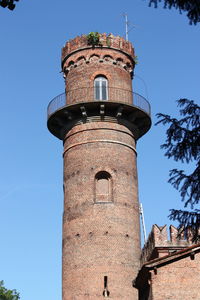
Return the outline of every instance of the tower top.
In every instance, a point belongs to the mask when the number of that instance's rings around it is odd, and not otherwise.
[[[94,32],[90,32],[89,34],[80,36],[68,41],[62,50],[62,66],[63,76],[65,80],[65,93],[54,98],[50,103],[48,107],[48,128],[55,136],[63,140],[68,132],[75,125],[92,122],[109,122],[122,124],[126,127],[133,133],[136,140],[146,133],[149,129],[151,125],[150,106],[147,100],[132,90],[132,81],[135,64],[135,59],[134,50],[132,44],[121,37],[110,34]]]
[[[77,51],[83,49],[95,47],[106,48],[111,48],[125,53],[132,57],[136,56],[134,55],[134,49],[131,43],[132,42],[127,41],[122,37],[118,36],[114,36],[112,33],[108,34],[104,33],[92,32],[87,35],[83,35],[75,37],[75,38],[68,41],[66,43],[62,50],[62,63],[66,60],[68,56]],[[96,39],[93,44],[91,38],[92,37],[96,38]]]

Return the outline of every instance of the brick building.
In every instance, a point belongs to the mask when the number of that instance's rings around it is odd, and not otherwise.
[[[196,300],[200,299],[200,292],[199,288],[200,276],[200,244],[193,245],[190,239],[186,240],[183,236],[178,238],[178,231],[174,226],[170,226],[170,230],[169,241],[168,239],[166,226],[160,227],[154,225],[147,241],[142,251],[141,258],[141,267],[136,278],[133,282],[133,286],[137,288],[139,292],[139,300],[166,300],[170,299],[179,300],[184,300],[191,299]]]
[[[141,270],[141,261],[139,209],[137,178],[137,162],[136,141],[148,131],[151,125],[150,106],[147,100],[132,90],[132,79],[134,75],[135,59],[134,50],[131,43],[118,36],[93,33],[88,36],[84,35],[68,41],[62,50],[62,69],[65,82],[65,92],[52,100],[48,107],[48,128],[52,134],[63,141],[63,159],[64,163],[63,176],[64,202],[63,226],[62,263],[62,282],[63,300],[100,299],[105,298],[116,299],[138,299],[138,289],[140,299],[162,299],[151,296],[154,289],[149,282],[152,259],[158,260],[153,262],[159,266],[159,256],[163,251],[163,245],[159,248],[157,243],[148,242],[154,249],[150,250],[149,246],[144,247],[142,259],[146,261]],[[158,227],[154,227],[153,238],[157,236],[155,232]],[[197,248],[190,251],[198,252]],[[132,281],[136,278],[133,287]],[[183,251],[181,247],[176,250]]]

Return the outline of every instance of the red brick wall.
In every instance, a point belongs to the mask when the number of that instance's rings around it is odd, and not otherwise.
[[[138,299],[137,290],[132,287],[132,280],[136,275],[139,267],[140,245],[139,210],[138,197],[135,140],[133,134],[125,127],[119,124],[105,121],[97,122],[92,122],[74,126],[67,134],[64,141],[64,204],[63,227],[63,300],[76,299],[92,299],[103,298],[104,282],[104,276],[108,277],[108,288],[111,299]],[[78,37],[66,44],[63,50],[63,69],[66,79],[67,104],[94,101],[94,95],[83,92],[93,89],[94,80],[96,75],[103,75],[107,77],[110,88],[116,88],[109,91],[109,101],[132,103],[132,92],[131,73],[134,67],[133,54],[133,49],[130,43],[119,37],[112,37],[111,48],[104,45],[100,48],[88,47],[86,39]],[[103,171],[108,173],[100,173],[109,175],[104,180],[108,192],[100,193],[97,185],[98,173]],[[104,35],[100,37],[104,39]]]
[[[186,239],[182,233],[180,235],[178,229],[172,225],[170,225],[169,230],[169,237],[168,235],[167,226],[159,226],[155,224],[154,224],[146,242],[142,250],[141,257],[141,262],[142,264],[150,260],[167,255],[175,251],[177,251],[188,247],[192,245],[191,238],[192,237],[190,237]]]
[[[180,260],[161,267],[157,269],[157,275],[151,270],[152,276],[151,282],[152,288],[152,300],[166,300],[170,299],[175,300],[196,300],[200,299],[200,291],[199,287],[200,277],[200,255],[199,253],[195,255],[195,259],[191,260],[189,256]]]
[[[101,34],[99,34],[100,38],[99,37],[99,41],[102,47],[104,47],[121,50],[130,55],[134,57],[134,50],[132,46],[131,42],[127,41],[123,38],[119,36],[115,36],[111,34],[108,35],[105,33]],[[80,50],[88,46],[87,36],[85,35],[81,35],[83,36],[78,36],[66,42],[66,45],[63,47],[62,52],[62,61],[64,60],[66,56],[75,51]]]
[[[108,78],[109,100],[111,101],[124,102],[132,104],[132,84],[131,80],[134,66],[133,56],[130,56],[130,53],[123,52],[125,48],[119,49],[113,49],[109,47],[94,48],[86,44],[80,48],[78,51],[72,52],[67,51],[67,58],[63,57],[63,70],[66,81],[67,103],[69,104],[79,102],[90,101],[94,101],[93,89],[95,76],[102,75]]]
[[[111,299],[137,299],[137,291],[132,288],[132,278],[136,275],[139,265],[140,250],[139,215],[137,188],[137,177],[135,143],[131,132],[122,125],[103,122],[94,122],[75,126],[67,135],[64,144],[64,191],[65,196],[63,226],[63,300],[72,299],[95,299],[102,296],[104,285],[104,276],[108,276],[108,288]],[[112,183],[111,188],[111,197],[109,202],[96,202],[95,193],[95,175],[100,171],[105,171],[110,174]]]

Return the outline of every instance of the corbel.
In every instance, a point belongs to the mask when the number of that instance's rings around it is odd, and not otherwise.
[[[119,118],[123,115],[122,114],[124,107],[121,105],[120,105],[117,110],[116,117]]]
[[[80,108],[82,116],[82,117],[87,118],[87,113],[85,107],[86,106],[81,106]]]
[[[157,267],[154,267],[153,270],[155,275],[157,275]]]
[[[66,111],[63,112],[64,115],[70,120],[74,119],[73,118],[73,114],[70,112],[66,110]]]
[[[195,252],[191,252],[190,255],[190,259],[193,260],[195,259]]]

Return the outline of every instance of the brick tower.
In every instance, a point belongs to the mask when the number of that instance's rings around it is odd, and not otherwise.
[[[141,96],[132,92],[132,80],[135,63],[134,51],[131,43],[118,36],[102,34],[90,34],[81,36],[67,42],[62,51],[62,68],[66,82],[65,93],[58,96],[51,101],[48,107],[48,128],[51,133],[63,141],[64,145],[63,159],[64,163],[64,199],[62,267],[63,300],[104,299],[138,299],[137,292],[132,286],[132,280],[136,275],[139,267],[140,247],[140,233],[136,157],[136,141],[149,130],[151,124],[149,103]]]

